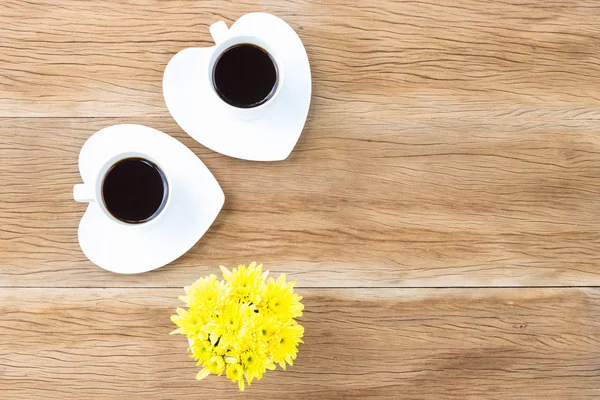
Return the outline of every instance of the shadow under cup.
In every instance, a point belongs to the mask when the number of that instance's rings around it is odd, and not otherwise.
[[[150,221],[158,216],[164,208],[168,195],[168,184],[164,173],[157,165],[146,159],[139,157],[130,157],[115,162],[108,170],[103,179],[101,187],[102,200],[107,211],[115,218],[123,223],[137,224]]]
[[[249,43],[240,43],[225,49],[216,60],[213,68],[212,79],[213,87],[221,99],[232,106],[240,108],[251,108],[259,106],[268,101],[276,92],[279,82],[279,73],[277,65],[273,57],[264,49],[257,45]]]

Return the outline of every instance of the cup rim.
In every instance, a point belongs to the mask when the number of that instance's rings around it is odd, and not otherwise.
[[[250,112],[260,110],[274,103],[274,101],[278,96],[281,91],[284,81],[285,74],[283,62],[279,55],[269,43],[262,38],[250,35],[237,35],[230,37],[216,45],[210,58],[208,64],[208,77],[209,85],[213,94],[218,100],[223,105],[232,110],[236,110],[240,112]],[[256,106],[252,107],[237,107],[230,104],[223,99],[218,93],[214,83],[214,71],[216,63],[225,52],[231,48],[243,44],[249,44],[258,47],[267,53],[275,65],[277,73],[277,86],[271,95],[267,100]]]
[[[113,221],[121,225],[129,227],[146,227],[160,218],[165,212],[171,200],[171,184],[169,176],[159,162],[151,156],[138,152],[123,152],[112,157],[98,170],[94,184],[95,202],[100,210]],[[103,198],[102,187],[107,174],[113,166],[122,161],[131,158],[139,158],[150,162],[159,169],[166,182],[166,194],[159,210],[151,219],[141,222],[126,222],[119,219],[110,213]]]

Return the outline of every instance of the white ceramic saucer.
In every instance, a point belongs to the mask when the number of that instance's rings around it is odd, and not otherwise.
[[[260,161],[273,161],[285,159],[291,152],[299,138],[307,118],[311,95],[311,78],[309,62],[305,49],[299,37],[287,23],[272,15],[264,13],[252,13],[243,16],[234,23],[228,31],[224,23],[220,22],[211,26],[211,32],[219,44],[206,48],[188,48],[175,55],[167,65],[163,80],[163,92],[168,109],[181,128],[200,143],[214,151],[236,158]],[[271,50],[272,55],[282,64],[278,66],[283,77],[276,96],[259,107],[244,109],[236,108],[224,102],[216,93],[212,84],[212,64],[218,54],[230,43],[244,42],[265,43]]]
[[[81,249],[92,262],[104,269],[118,273],[131,274],[149,271],[170,263],[185,253],[201,238],[211,225],[224,204],[224,194],[213,175],[195,154],[179,141],[155,129],[138,125],[116,125],[101,130],[88,139],[80,151],[79,168],[84,184],[75,186],[74,195],[77,201],[89,201],[89,205],[79,225],[78,236]],[[98,191],[104,172],[117,159],[133,156],[145,157],[155,163],[165,174],[168,184],[168,198],[163,210],[156,218],[142,224],[128,224],[118,221],[106,211]]]

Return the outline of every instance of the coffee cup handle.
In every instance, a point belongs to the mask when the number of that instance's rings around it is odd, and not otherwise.
[[[87,186],[89,185],[82,184],[78,184],[74,186],[73,191],[74,200],[78,202],[90,202],[94,201],[94,194],[92,190]]]
[[[219,21],[212,24],[209,29],[212,37],[214,41],[217,45],[225,40],[230,37],[229,29],[228,28],[224,21]]]

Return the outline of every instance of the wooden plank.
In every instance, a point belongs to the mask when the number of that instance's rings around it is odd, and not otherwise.
[[[313,110],[336,112],[345,129],[358,118],[392,120],[399,115],[425,118],[447,116],[487,118],[498,116],[593,119],[600,119],[600,26],[598,19],[600,3],[588,0],[554,1],[506,1],[462,0],[438,2],[382,0],[334,0],[323,3],[314,1],[248,0],[240,3],[217,0],[159,0],[130,2],[98,0],[75,2],[68,0],[3,0],[0,4],[0,117],[168,116],[161,92],[162,73],[169,59],[178,51],[186,47],[211,45],[208,25],[220,19],[230,23],[247,12],[266,11],[281,16],[295,28],[305,43],[312,66],[314,85]]]
[[[270,373],[244,392],[244,398],[255,399],[272,398],[274,393],[285,399],[566,399],[598,399],[600,387],[600,291],[596,289],[400,289],[356,290],[309,289],[300,291],[305,297],[306,312],[302,319],[306,334],[298,359],[291,370]],[[173,326],[169,319],[181,290],[164,289],[1,289],[0,295],[0,391],[4,400],[42,397],[46,399],[84,398],[107,399],[128,397],[150,399],[239,398],[236,387],[222,377],[210,377],[202,382],[194,381],[196,367],[186,354],[187,344],[184,337],[167,335]]]
[[[507,120],[472,121],[445,119],[427,121],[399,120],[392,126],[366,120],[341,132],[328,124],[311,120],[308,130],[289,159],[279,163],[258,163],[232,159],[209,151],[181,132],[169,118],[153,118],[140,121],[169,133],[189,146],[210,167],[226,193],[226,203],[214,226],[191,251],[173,264],[151,273],[135,276],[119,276],[102,271],[86,260],[78,245],[75,231],[86,206],[72,201],[72,186],[80,181],[77,166],[78,149],[93,132],[112,123],[139,122],[134,119],[16,119],[0,119],[0,286],[36,286],[87,287],[138,286],[181,287],[199,276],[216,271],[217,264],[232,265],[257,259],[276,272],[287,272],[303,286],[350,287],[431,286],[600,285],[600,186],[595,178],[600,176],[600,140],[597,123],[591,121],[527,122]]]

